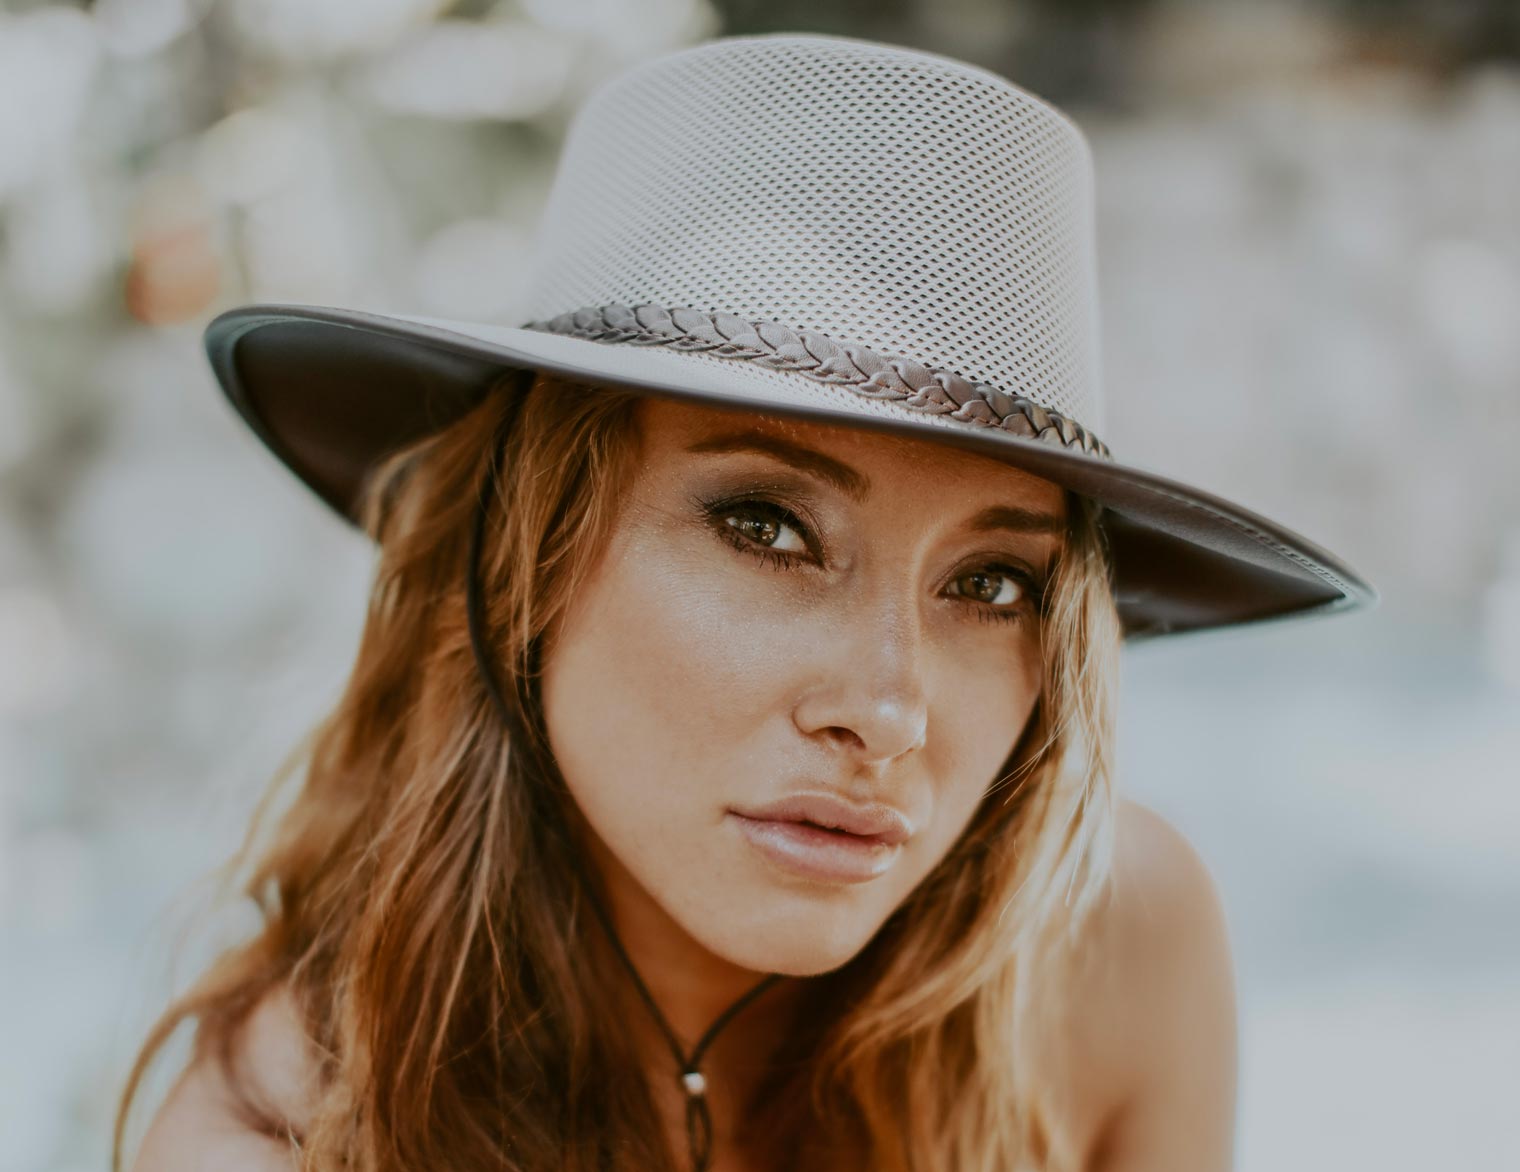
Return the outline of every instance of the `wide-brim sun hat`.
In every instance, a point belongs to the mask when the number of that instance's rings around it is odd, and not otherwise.
[[[290,470],[351,523],[366,476],[385,455],[459,418],[495,386],[525,387],[537,371],[694,402],[930,439],[1002,460],[1099,502],[1113,560],[1115,599],[1127,640],[1372,606],[1378,593],[1336,555],[1241,505],[1114,456],[1104,441],[1091,152],[1079,127],[1055,107],[995,73],[937,54],[833,35],[771,34],[720,38],[644,61],[596,89],[572,120],[524,279],[524,319],[517,325],[305,304],[253,303],[222,312],[207,325],[203,343],[219,384],[240,417]]]

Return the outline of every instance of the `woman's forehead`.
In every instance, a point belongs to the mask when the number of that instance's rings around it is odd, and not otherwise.
[[[1062,512],[1065,490],[1052,482],[990,456],[924,438],[894,435],[861,427],[722,408],[681,400],[645,396],[637,406],[646,459],[684,459],[698,452],[746,451],[745,438],[778,439],[822,453],[859,470],[869,480],[873,469],[880,476],[927,478],[953,482],[967,489],[974,486],[998,495],[1015,495],[1048,504],[1054,511]]]

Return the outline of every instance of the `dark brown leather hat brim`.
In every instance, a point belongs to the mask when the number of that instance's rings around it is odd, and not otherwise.
[[[929,425],[910,418],[843,410],[817,395],[782,404],[712,360],[675,351],[615,345],[528,329],[292,304],[253,304],[224,312],[207,324],[203,343],[219,383],[237,413],[282,462],[351,524],[358,490],[367,471],[385,454],[457,419],[510,370],[547,370],[575,379],[629,387],[647,393],[927,438],[995,457],[1101,502],[1115,565],[1115,596],[1127,640],[1372,607],[1377,591],[1340,559],[1299,535],[1232,502],[1141,468],[990,427]]]

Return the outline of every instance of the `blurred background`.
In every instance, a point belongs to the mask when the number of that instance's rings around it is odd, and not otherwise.
[[[0,1172],[102,1169],[116,1094],[148,1022],[222,937],[184,925],[202,915],[208,872],[234,848],[256,797],[291,744],[336,697],[359,637],[371,552],[268,456],[223,403],[200,351],[200,330],[214,313],[246,300],[302,301],[516,323],[516,283],[568,118],[589,88],[640,58],[715,35],[778,30],[837,32],[936,50],[995,69],[1070,110],[1096,151],[1109,443],[1118,455],[1240,500],[1342,554],[1384,592],[1376,613],[1162,641],[1126,652],[1120,785],[1182,827],[1214,869],[1230,918],[1241,1006],[1240,1170],[1520,1169],[1520,206],[1520,6],[1509,0],[1250,2],[931,0],[112,0],[72,5],[11,2],[0,9]]]

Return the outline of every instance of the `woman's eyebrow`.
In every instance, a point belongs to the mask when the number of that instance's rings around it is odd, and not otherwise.
[[[836,487],[857,502],[864,500],[870,490],[869,479],[851,466],[812,448],[756,431],[724,432],[690,444],[687,450],[696,453],[753,451],[769,455],[798,469],[812,474]]]
[[[987,507],[974,515],[968,522],[968,528],[975,531],[1006,529],[1022,532],[1060,534],[1065,531],[1066,523],[1065,519],[1054,514],[1017,506],[996,505]]]
[[[752,451],[768,455],[801,470],[815,475],[838,488],[856,501],[862,501],[870,491],[870,481],[866,476],[847,464],[807,446],[756,431],[743,430],[723,433],[707,437],[688,446],[687,451],[698,453]],[[983,509],[968,519],[967,528],[977,532],[1000,529],[1022,532],[1061,534],[1065,531],[1066,520],[1052,513],[1010,505],[993,505]]]

